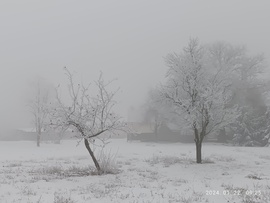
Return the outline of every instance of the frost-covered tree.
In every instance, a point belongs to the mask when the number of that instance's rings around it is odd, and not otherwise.
[[[266,66],[263,55],[248,56],[247,49],[243,46],[236,46],[223,42],[219,42],[208,45],[209,54],[212,67],[223,67],[223,70],[232,70],[230,90],[232,91],[232,100],[226,105],[229,106],[238,105],[241,113],[236,122],[226,128],[231,133],[224,139],[225,130],[223,129],[220,134],[223,136],[222,140],[234,138],[234,142],[243,145],[251,145],[255,143],[259,144],[257,140],[261,140],[260,143],[264,143],[265,129],[269,126],[264,122],[267,111],[265,96],[269,91],[269,87],[267,87],[268,80],[265,76],[264,78]],[[226,75],[226,72],[220,75]]]
[[[242,47],[242,48],[230,46],[226,46],[223,44],[223,48],[220,52],[219,56],[220,55],[224,58],[231,58],[234,54],[234,62],[236,65],[234,69],[231,88],[233,95],[230,104],[235,105],[236,103],[241,111],[241,115],[233,125],[230,126],[234,134],[234,142],[243,145],[258,145],[263,146],[265,142],[266,130],[269,126],[266,121],[267,109],[266,101],[264,95],[269,92],[269,88],[267,88],[267,79],[262,76],[265,74],[265,63],[263,55],[248,56],[246,49]]]
[[[113,112],[116,102],[114,98],[117,91],[110,91],[107,89],[111,86],[111,82],[105,82],[101,73],[99,79],[95,83],[95,88],[92,90],[90,90],[90,85],[86,86],[81,84],[75,84],[73,76],[67,68],[65,68],[65,72],[68,78],[69,84],[68,86],[70,101],[67,105],[59,96],[59,91],[57,94],[57,106],[53,108],[50,117],[52,126],[67,128],[70,128],[79,134],[79,138],[81,138],[94,163],[97,170],[98,174],[102,174],[104,172],[99,163],[95,155],[91,146],[91,143],[94,144],[95,140],[105,133],[116,133],[116,131],[124,128],[125,124],[121,120],[120,116]]]
[[[148,123],[152,126],[156,141],[158,141],[158,132],[161,125],[167,120],[168,115],[168,108],[166,108],[166,106],[161,104],[161,103],[159,100],[159,95],[157,90],[155,89],[153,89],[148,92],[148,96],[146,101],[144,105],[143,104],[143,108],[144,116],[143,114],[144,122]]]
[[[160,91],[161,97],[170,105],[172,105],[173,110],[178,117],[184,120],[186,125],[190,127],[194,133],[194,139],[196,146],[196,158],[198,164],[202,162],[201,152],[203,140],[207,134],[218,130],[232,122],[236,119],[238,112],[236,108],[227,108],[226,106],[231,99],[232,93],[229,88],[231,84],[231,73],[235,67],[231,66],[213,65],[211,58],[211,54],[206,47],[200,46],[197,39],[191,39],[187,47],[184,48],[181,54],[174,53],[167,55],[165,59],[168,67],[167,78],[167,83],[163,85]]]
[[[270,125],[269,120],[269,111],[264,100],[262,92],[260,88],[258,87],[251,88],[247,86],[247,88],[243,90],[242,95],[239,106],[241,110],[241,115],[234,124],[231,125],[231,128],[234,133],[233,142],[236,144],[248,146],[266,146],[269,139],[269,129]],[[239,100],[234,100],[235,103]]]
[[[261,113],[257,112],[257,114],[254,110],[250,110],[249,107],[245,107],[247,108],[242,108],[242,112],[241,115],[234,124],[231,125],[232,128],[234,128],[235,132],[233,139],[234,143],[237,144],[245,146],[267,146],[270,140],[270,127],[269,129],[270,124],[269,111],[266,111],[266,113]]]
[[[48,114],[48,108],[49,100],[51,99],[52,95],[52,86],[40,78],[38,78],[36,82],[32,83],[32,84],[34,91],[31,93],[32,97],[29,101],[28,105],[31,113],[32,113],[34,119],[33,120],[37,136],[37,144],[38,148],[40,146],[41,134],[44,129],[45,129],[46,121]]]

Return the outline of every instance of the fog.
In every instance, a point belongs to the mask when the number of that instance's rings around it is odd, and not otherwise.
[[[264,53],[268,62],[270,57],[270,45],[269,41],[270,29],[268,24],[270,4],[269,0],[251,1],[161,1],[157,0],[147,1],[71,1],[67,0],[57,1],[0,1],[0,52],[1,56],[0,65],[1,69],[0,80],[1,103],[0,108],[0,128],[9,126],[16,127],[31,127],[30,116],[26,109],[27,93],[34,79],[38,76],[55,85],[61,84],[65,87],[66,79],[63,69],[66,65],[71,71],[76,72],[76,76],[82,81],[89,82],[96,80],[101,70],[107,80],[118,78],[115,84],[121,88],[117,98],[119,102],[118,110],[123,117],[127,117],[127,111],[130,106],[138,106],[143,103],[149,89],[163,81],[166,70],[163,57],[170,52],[178,52],[186,45],[190,37],[198,37],[201,43],[208,43],[220,40],[235,44],[245,44],[251,53]]]

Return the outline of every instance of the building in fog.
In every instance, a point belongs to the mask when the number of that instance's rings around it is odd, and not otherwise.
[[[193,134],[190,133],[190,131],[182,130],[177,126],[169,123],[162,123],[158,128],[157,133],[155,133],[155,127],[153,123],[133,122],[128,122],[128,126],[127,141],[131,141],[138,140],[144,142],[181,142],[186,143],[193,142],[194,138],[193,139]]]
[[[22,128],[18,129],[10,130],[0,137],[1,140],[4,141],[36,141],[37,139],[37,133],[35,129],[36,128]],[[60,142],[60,140],[65,139],[72,139],[76,138],[76,133],[73,132],[69,130],[63,131],[46,131],[42,130],[41,135],[41,141],[47,141]]]

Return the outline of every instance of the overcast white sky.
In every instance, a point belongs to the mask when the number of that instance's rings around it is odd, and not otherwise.
[[[25,106],[24,95],[29,87],[29,83],[35,76],[40,75],[55,84],[62,83],[66,80],[63,73],[64,66],[77,72],[79,77],[86,81],[96,79],[101,69],[107,79],[118,78],[117,84],[121,87],[122,91],[118,98],[121,105],[121,115],[126,116],[128,107],[142,103],[149,88],[153,87],[163,79],[166,68],[162,59],[168,52],[180,51],[190,37],[198,37],[202,43],[213,42],[217,40],[224,40],[234,44],[245,44],[252,53],[264,53],[269,62],[270,55],[270,28],[269,24],[270,16],[270,0],[228,0],[224,1],[208,0],[201,1],[185,0],[172,0],[168,1],[160,0],[138,0],[90,1],[50,0],[42,1],[0,0],[0,7],[0,68],[1,72],[0,77],[1,104],[0,109],[0,125],[4,126],[13,123],[21,127],[29,125],[24,112]]]

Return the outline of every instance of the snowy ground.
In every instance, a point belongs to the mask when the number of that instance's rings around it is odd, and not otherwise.
[[[244,202],[270,202],[270,147],[264,148],[250,148],[227,146],[207,143],[203,144],[203,164],[195,164],[195,144],[140,143],[136,142],[127,143],[125,139],[114,139],[106,148],[106,152],[116,156],[115,161],[120,170],[118,174],[112,174],[99,176],[95,175],[83,176],[89,167],[93,167],[92,161],[82,143],[78,147],[76,141],[64,141],[61,145],[45,143],[38,149],[33,142],[0,142],[0,203],[20,202],[43,203],[76,203],[91,202],[97,203],[122,202],[151,202],[155,203],[182,202],[186,203],[205,202],[221,203]]]

